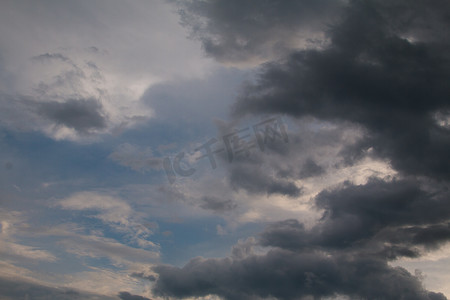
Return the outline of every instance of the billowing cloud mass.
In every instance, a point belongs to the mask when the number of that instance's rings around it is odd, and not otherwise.
[[[272,250],[264,256],[253,256],[241,260],[223,259],[193,259],[182,269],[161,266],[156,269],[161,276],[155,289],[156,294],[175,297],[198,296],[204,296],[210,294],[217,294],[229,299],[253,299],[274,297],[278,299],[299,299],[306,296],[313,296],[319,298],[341,295],[346,295],[353,299],[447,299],[443,294],[430,292],[424,290],[417,278],[402,268],[390,268],[381,260],[370,258],[358,258],[341,255],[328,256],[323,254],[300,254],[283,250]]]
[[[273,248],[265,254],[248,253],[245,257],[233,257],[221,259],[194,259],[181,269],[169,266],[160,266],[154,269],[160,275],[155,288],[157,294],[176,297],[203,296],[210,294],[217,294],[229,299],[249,299],[275,297],[279,299],[297,299],[304,296],[325,297],[344,295],[354,299],[447,299],[443,294],[426,291],[418,279],[404,269],[389,267],[388,262],[399,257],[416,257],[429,250],[434,249],[450,239],[450,231],[448,201],[448,192],[436,195],[428,194],[420,190],[417,182],[400,181],[387,182],[373,179],[365,185],[356,185],[347,184],[335,190],[320,193],[316,198],[316,208],[324,211],[320,222],[311,229],[306,229],[302,223],[294,219],[277,222],[270,225],[261,234],[258,241],[259,245]],[[447,206],[446,211],[441,210]]]
[[[450,166],[446,153],[450,143],[448,129],[440,125],[436,118],[436,114],[448,115],[449,104],[448,97],[450,90],[446,80],[450,74],[450,63],[448,53],[449,41],[438,36],[433,39],[433,34],[427,36],[430,41],[422,40],[407,28],[399,28],[397,17],[392,21],[390,16],[396,7],[385,6],[377,1],[352,1],[342,22],[331,29],[330,38],[331,44],[323,50],[305,50],[292,53],[285,61],[268,64],[255,85],[248,86],[246,93],[242,95],[235,107],[236,114],[251,112],[281,112],[297,117],[312,116],[322,120],[345,121],[360,124],[369,131],[366,137],[360,141],[360,145],[347,150],[350,159],[358,159],[364,150],[371,148],[378,156],[389,159],[395,168],[408,174],[423,175],[438,179],[448,179]],[[428,18],[440,13],[442,8],[434,0],[427,8]],[[420,11],[420,7],[411,4],[414,10]],[[445,18],[441,26],[446,27]],[[401,14],[398,18],[407,18]],[[405,14],[411,13],[406,9]]]
[[[448,125],[450,88],[447,81],[450,76],[449,1],[358,1],[344,3],[321,1],[274,2],[233,4],[227,1],[205,1],[186,4],[181,13],[187,25],[202,42],[206,52],[221,61],[248,61],[261,56],[261,50],[278,39],[291,42],[282,35],[273,33],[282,28],[289,37],[310,30],[322,30],[322,46],[281,45],[289,48],[289,53],[263,65],[255,81],[246,85],[232,108],[237,119],[249,115],[281,113],[301,122],[312,119],[319,124],[334,124],[340,133],[347,128],[354,128],[358,133],[352,141],[331,137],[329,145],[338,140],[338,163],[331,167],[324,158],[308,156],[300,153],[302,148],[297,140],[273,152],[284,154],[271,162],[269,170],[277,172],[278,176],[268,176],[261,170],[270,163],[259,161],[260,155],[238,162],[229,168],[229,180],[233,187],[260,194],[280,193],[297,199],[302,193],[301,181],[310,177],[326,176],[330,170],[354,166],[369,158],[387,162],[394,171],[388,176],[370,175],[364,182],[346,181],[325,188],[313,196],[311,206],[320,216],[314,224],[306,224],[295,218],[270,223],[258,236],[254,245],[267,249],[264,253],[248,251],[245,256],[216,259],[194,258],[182,268],[162,264],[154,269],[159,275],[154,288],[155,295],[185,298],[215,294],[228,299],[292,299],[338,297],[354,299],[447,299],[444,294],[427,291],[419,277],[400,267],[393,267],[390,262],[406,258],[417,258],[440,247],[450,240],[449,166],[450,133]],[[199,16],[197,23],[190,19]]]
[[[307,45],[315,45],[320,42],[321,35],[329,22],[336,17],[336,10],[340,10],[344,2],[339,0],[264,1],[257,3],[253,1],[236,1],[181,1],[177,2],[183,24],[190,29],[193,38],[200,40],[206,53],[222,62],[231,63],[260,62],[283,54],[293,48],[301,48]]]

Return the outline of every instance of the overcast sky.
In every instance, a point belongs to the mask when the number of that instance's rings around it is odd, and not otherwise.
[[[289,299],[375,299],[442,300],[450,296],[450,125],[450,2],[446,0],[190,0],[112,1],[2,0],[0,6],[0,299],[222,299],[226,300]]]

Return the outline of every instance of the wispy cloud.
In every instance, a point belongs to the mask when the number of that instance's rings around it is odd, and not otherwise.
[[[131,242],[140,247],[145,247],[158,248],[158,246],[147,239],[153,234],[151,229],[142,221],[139,214],[126,202],[116,197],[95,192],[81,192],[59,201],[58,205],[62,208],[68,210],[82,211],[87,215],[98,219],[112,228],[117,231],[125,234],[130,238]]]

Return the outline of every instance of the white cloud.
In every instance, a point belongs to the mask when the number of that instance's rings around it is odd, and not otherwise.
[[[0,255],[6,258],[16,261],[28,260],[37,261],[46,261],[50,262],[58,260],[51,252],[32,246],[23,244],[23,242],[18,242],[16,236],[17,232],[27,227],[26,219],[18,212],[9,212],[4,210],[0,210],[0,217],[2,220],[0,223]]]
[[[15,1],[3,1],[0,13],[0,76],[7,79],[0,82],[0,92],[9,97],[9,101],[0,101],[3,110],[8,110],[9,114],[2,114],[3,124],[13,129],[30,130],[38,130],[55,139],[63,139],[89,141],[94,139],[100,134],[117,134],[152,117],[153,110],[139,100],[145,90],[153,84],[178,77],[203,77],[214,63],[202,56],[198,45],[193,41],[187,39],[185,31],[178,23],[178,16],[165,1],[133,1],[132,5],[126,1],[78,1],[74,3],[25,1],[19,4]],[[52,101],[63,103],[70,99],[96,99],[101,105],[101,111],[107,121],[104,127],[91,130],[88,137],[66,124],[49,122],[34,112],[32,105]],[[16,119],[27,120],[24,125]],[[24,97],[30,101],[19,100]],[[38,13],[29,14],[30,10]]]
[[[138,294],[143,296],[150,297],[150,282],[131,276],[129,271],[113,271],[101,268],[91,267],[89,271],[79,272],[72,274],[66,276],[65,280],[66,282],[63,286],[71,288],[82,289],[87,291],[99,293],[112,296],[117,295],[119,291],[126,291],[132,294]]]
[[[83,256],[87,257],[98,258],[105,257],[110,259],[114,264],[127,266],[137,262],[146,263],[150,261],[155,261],[160,257],[158,252],[135,248],[120,243],[113,239],[95,236],[93,235],[72,235],[65,239],[61,239],[58,243],[64,246],[67,252],[83,257]]]
[[[40,249],[36,247],[33,247],[20,244],[3,240],[0,246],[0,255],[11,258],[17,260],[29,259],[39,261],[47,261],[51,262],[57,260],[57,257],[45,250]]]
[[[124,233],[129,239],[131,243],[143,248],[158,248],[158,246],[147,239],[154,233],[152,231],[141,218],[139,214],[126,202],[121,199],[105,194],[101,194],[97,192],[79,192],[69,197],[59,201],[58,206],[66,210],[73,210],[82,211],[87,215],[91,216],[98,219],[118,232]]]
[[[59,204],[63,209],[74,210],[91,210],[96,211],[99,213],[95,216],[106,223],[117,223],[125,226],[129,225],[130,220],[129,220],[133,212],[131,207],[125,202],[120,199],[114,197],[93,192],[80,192],[60,201]]]

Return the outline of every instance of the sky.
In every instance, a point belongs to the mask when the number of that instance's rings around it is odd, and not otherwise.
[[[46,0],[0,1],[0,299],[103,299],[128,300],[173,299],[237,300],[380,299],[443,300],[450,296],[450,84],[450,2],[446,0],[148,0],[91,0],[68,1]]]

